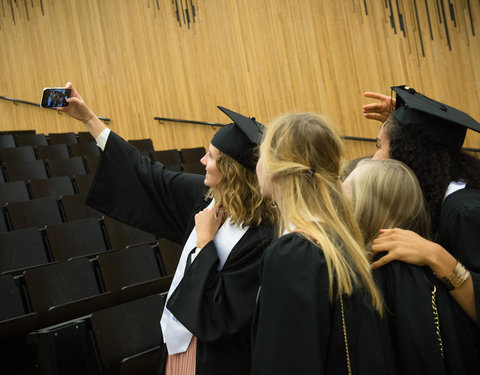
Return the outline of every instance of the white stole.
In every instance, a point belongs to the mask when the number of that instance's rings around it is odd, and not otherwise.
[[[182,279],[184,274],[188,256],[191,251],[196,248],[196,228],[194,227],[185,244],[168,293],[164,310],[160,322],[163,335],[169,355],[185,352],[189,344],[192,337],[192,333],[178,321],[166,306],[171,295]],[[248,229],[248,226],[242,229],[235,225],[232,226],[230,216],[216,233],[213,240],[216,248],[219,259],[218,271],[222,269],[232,249],[242,237]],[[211,207],[215,204],[213,199],[208,207]]]

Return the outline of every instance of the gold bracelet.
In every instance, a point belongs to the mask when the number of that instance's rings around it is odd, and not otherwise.
[[[470,272],[458,261],[457,264],[453,271],[449,274],[443,277],[439,278],[445,286],[449,291],[453,290],[463,285],[470,275]]]
[[[82,122],[84,124],[94,117],[95,116],[94,112],[88,119]]]

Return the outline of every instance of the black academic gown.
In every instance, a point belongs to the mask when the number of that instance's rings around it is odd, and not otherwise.
[[[253,374],[271,375],[292,374],[315,374],[344,375],[348,374],[345,344],[340,301],[338,297],[331,303],[329,299],[329,288],[327,264],[322,251],[297,233],[290,233],[276,240],[266,249],[261,274],[261,285],[253,327]],[[395,374],[391,344],[387,325],[378,315],[372,307],[370,297],[362,290],[358,290],[349,297],[343,296],[345,322],[352,373],[356,375],[387,374]]]
[[[256,228],[250,228],[233,248],[222,269],[217,271],[219,261],[214,241],[206,245],[187,269],[183,278],[168,302],[168,308],[184,326],[188,328],[197,338],[196,374],[248,374],[250,370],[250,329],[259,282],[258,270],[265,248],[273,237],[273,228],[269,225],[262,225]],[[194,215],[210,203],[204,200],[206,189],[203,176],[169,171],[161,163],[153,163],[115,133],[111,132],[97,170],[87,201],[90,206],[115,219],[181,244],[185,242],[194,227]]]
[[[476,189],[470,189],[468,188],[459,190],[449,195],[445,200],[442,207],[438,232],[437,237],[437,242],[447,250],[463,264],[471,272],[475,294],[475,301],[478,325],[480,322],[480,190]]]
[[[384,295],[387,318],[394,345],[398,374],[413,374],[436,375],[456,374],[471,375],[478,374],[480,369],[479,344],[478,332],[473,322],[458,305],[450,294],[428,268],[410,265],[396,260],[374,271],[374,277]],[[438,320],[436,325],[435,310],[438,314]]]

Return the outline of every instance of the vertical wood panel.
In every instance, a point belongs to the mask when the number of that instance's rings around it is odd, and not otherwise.
[[[171,0],[154,0],[43,0],[44,16],[38,0],[27,1],[27,10],[22,2],[13,2],[15,25],[7,1],[3,0],[5,14],[0,8],[0,95],[38,102],[44,86],[61,86],[70,79],[98,115],[111,118],[110,127],[127,139],[152,137],[156,149],[207,146],[216,129],[197,125],[161,124],[152,118],[158,116],[227,123],[227,119],[215,106],[222,105],[254,117],[266,123],[282,113],[293,111],[314,111],[329,115],[344,135],[375,137],[379,125],[363,119],[360,106],[368,102],[361,94],[368,90],[389,94],[388,86],[406,83],[425,94],[463,110],[480,120],[480,71],[480,4],[470,1],[475,36],[473,36],[466,0],[451,1],[455,5],[456,27],[445,9],[451,49],[447,45],[445,24],[441,24],[434,0],[397,0],[404,20],[406,38],[400,30],[396,2],[392,0],[396,34],[392,29],[389,18],[390,10],[383,1],[255,0],[199,0],[196,21],[189,29],[177,22]],[[81,131],[81,124],[55,112],[0,101],[0,130],[36,128],[40,132]],[[348,140],[348,158],[374,153],[373,145]],[[466,146],[480,148],[480,136],[469,133]],[[433,40],[430,36],[426,4],[429,10]]]

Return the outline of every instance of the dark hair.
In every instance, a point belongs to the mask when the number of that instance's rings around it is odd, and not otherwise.
[[[390,143],[390,157],[403,162],[412,169],[418,179],[428,207],[431,218],[432,230],[432,235],[435,236],[438,226],[443,199],[447,188],[451,181],[463,181],[471,188],[480,188],[480,159],[473,156],[463,151],[452,152],[443,146],[431,143],[431,139],[422,128],[410,124],[401,126],[393,117],[389,117],[384,123],[386,135]]]

